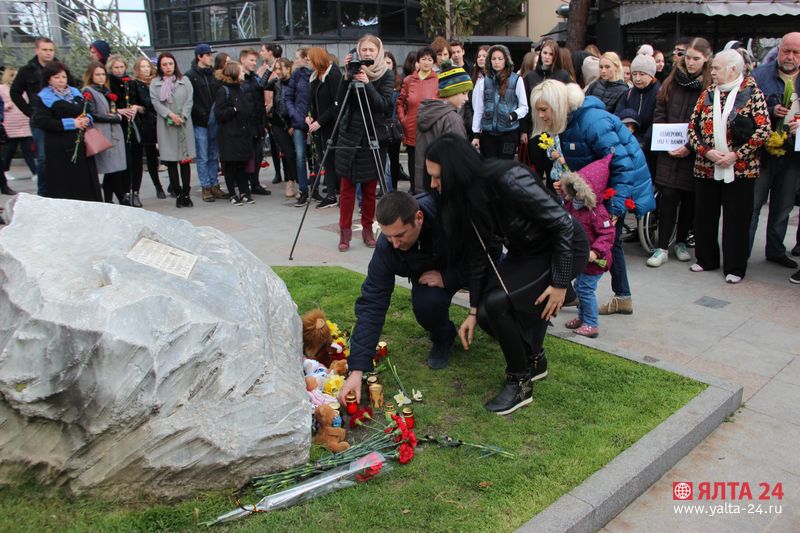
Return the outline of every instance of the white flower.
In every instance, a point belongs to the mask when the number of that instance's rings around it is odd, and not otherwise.
[[[400,392],[392,397],[395,401],[398,407],[402,406],[403,405],[410,404],[413,402],[401,392]]]
[[[423,398],[422,391],[419,391],[415,389],[412,389],[412,397],[414,401],[421,402]]]

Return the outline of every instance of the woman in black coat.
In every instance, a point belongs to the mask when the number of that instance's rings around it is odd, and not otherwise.
[[[219,130],[218,135],[219,155],[222,165],[227,188],[231,196],[230,202],[234,205],[253,204],[246,166],[253,158],[252,144],[251,140],[256,133],[252,120],[253,111],[251,101],[243,93],[240,82],[244,77],[244,71],[238,62],[231,61],[217,74],[223,84],[216,93],[215,114]],[[239,189],[239,196],[235,195],[237,185]]]
[[[362,239],[367,247],[374,248],[376,243],[372,227],[375,214],[377,184],[385,169],[387,132],[386,128],[387,118],[391,116],[391,100],[394,83],[394,73],[386,67],[382,42],[377,37],[367,34],[356,43],[360,60],[373,60],[373,65],[363,65],[355,76],[346,71],[352,58],[350,53],[345,58],[345,82],[341,83],[336,101],[349,106],[341,118],[336,146],[335,169],[340,178],[340,213],[339,226],[340,230],[339,251],[348,251],[352,236],[352,218],[355,205],[356,185],[360,183],[362,196],[361,209]],[[379,151],[370,149],[367,128],[361,116],[361,108],[371,110],[371,117],[381,142]],[[364,92],[348,92],[351,79],[364,84]],[[375,135],[370,124],[370,135]],[[360,104],[356,99],[356,95],[361,99]],[[348,97],[351,101],[345,102]]]
[[[305,119],[313,138],[313,147],[317,157],[318,165],[322,165],[322,158],[328,141],[333,134],[333,130],[339,111],[336,98],[342,79],[342,74],[338,67],[332,63],[326,49],[317,47],[308,50],[308,55],[313,71],[310,76],[310,116]],[[315,172],[324,172],[325,183],[327,191],[326,196],[316,207],[323,208],[337,205],[336,192],[338,181],[335,169],[333,150],[328,155],[324,169],[316,167]]]
[[[612,52],[606,52],[601,56],[599,64],[599,78],[586,87],[584,91],[587,96],[594,96],[600,99],[604,104],[607,112],[613,113],[616,110],[619,100],[628,92],[629,88],[623,80],[623,73],[621,61],[616,53]]]
[[[506,379],[503,391],[484,405],[488,410],[502,415],[508,414],[532,401],[532,383],[547,376],[547,361],[542,347],[549,319],[557,313],[563,304],[568,285],[586,266],[589,254],[589,241],[581,226],[541,184],[539,178],[516,161],[483,159],[464,139],[452,134],[447,134],[431,144],[426,153],[426,168],[431,178],[431,187],[439,192],[441,217],[448,240],[450,261],[468,261],[470,268],[470,311],[459,332],[464,349],[468,350],[477,324],[498,341],[506,360]],[[500,260],[501,243],[508,249],[507,255]]]
[[[157,198],[162,199],[166,198],[158,173],[158,161],[156,125],[157,115],[151,101],[149,86],[156,72],[152,62],[147,58],[141,58],[134,64],[134,71],[135,79],[129,82],[133,104],[137,106],[137,113],[134,120],[139,137],[132,145],[132,168],[134,179],[141,183],[143,168],[142,163],[144,154],[146,159],[148,173],[156,190]]]
[[[44,88],[34,97],[33,108],[32,126],[45,131],[45,156],[48,163],[46,167],[47,197],[102,202],[102,193],[93,158],[86,157],[85,144],[82,140],[75,150],[79,132],[84,131],[91,125],[92,118],[88,115],[83,115],[84,107],[84,98],[78,89],[68,85],[69,72],[65,65],[57,61],[52,61],[42,68],[42,80]],[[77,156],[73,163],[73,152]]]

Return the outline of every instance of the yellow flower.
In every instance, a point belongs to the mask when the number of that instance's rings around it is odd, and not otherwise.
[[[324,388],[324,392],[332,396],[337,396],[340,390],[343,385],[345,380],[343,376],[336,375],[332,375],[327,378]]]
[[[765,143],[765,147],[768,153],[775,156],[782,156],[786,154],[786,151],[784,147],[789,135],[784,129],[780,131],[772,131]]]
[[[554,146],[555,142],[554,138],[550,137],[547,133],[543,132],[539,137],[539,142],[538,146],[545,150]]]
[[[340,332],[337,324],[328,320],[326,320],[327,326],[328,326],[331,333],[332,337],[338,337],[340,334]]]

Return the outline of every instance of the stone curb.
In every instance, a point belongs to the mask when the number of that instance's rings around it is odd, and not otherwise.
[[[708,388],[589,478],[519,528],[517,532],[597,532],[659,479],[721,424],[725,418],[741,406],[743,387],[684,367],[630,351],[618,353],[619,349],[593,339],[577,339],[569,332],[560,333],[548,332],[558,337],[623,357],[630,360],[653,366],[708,384]]]

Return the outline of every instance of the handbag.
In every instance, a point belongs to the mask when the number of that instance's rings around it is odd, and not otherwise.
[[[530,313],[534,312],[534,303],[550,284],[550,268],[546,269],[535,279],[516,287],[512,286],[510,290],[505,281],[487,248],[474,223],[475,222],[471,222],[474,231],[489,261],[501,287],[509,299],[514,310],[519,312]],[[517,280],[521,277],[513,275],[509,279]],[[503,269],[503,263],[499,267]]]
[[[84,142],[87,157],[92,157],[112,147],[112,143],[108,139],[100,130],[92,126],[84,131]]]

